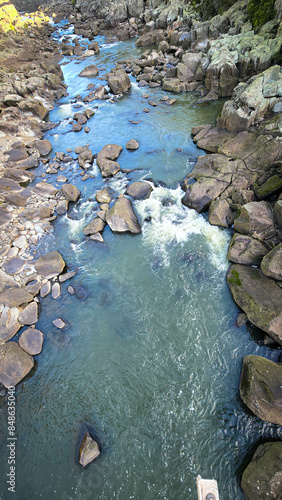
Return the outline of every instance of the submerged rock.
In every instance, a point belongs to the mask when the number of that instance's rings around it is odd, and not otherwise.
[[[231,266],[227,276],[227,281],[235,301],[243,311],[247,314],[249,321],[266,332],[280,344],[282,344],[282,290],[273,280],[265,276],[259,269],[253,267],[237,264]]]
[[[98,444],[90,434],[87,430],[84,436],[82,443],[79,450],[79,463],[84,467],[85,467],[99,456],[101,452]]]
[[[99,74],[99,71],[96,65],[92,64],[88,66],[81,71],[78,76],[81,77],[91,77],[95,76]]]
[[[35,264],[35,268],[38,273],[45,278],[49,279],[61,274],[65,266],[65,262],[61,256],[58,251],[51,251],[46,254],[38,259]]]
[[[7,388],[17,385],[30,371],[34,367],[34,362],[33,357],[26,352],[15,342],[10,342],[0,346],[0,356],[1,360],[0,367],[0,382]]]
[[[243,473],[242,478],[241,486],[248,500],[263,500],[270,499],[277,500],[281,499],[282,483],[282,441],[276,442],[268,442],[260,445],[254,454],[250,463]]]
[[[113,232],[130,232],[136,234],[141,233],[141,228],[134,212],[130,201],[122,195],[120,195],[114,206],[107,212],[106,216],[106,220]]]
[[[240,384],[240,395],[245,404],[251,409],[256,416],[263,420],[277,424],[282,425],[282,414],[281,410],[282,400],[282,366],[260,356],[251,355],[244,358]]]
[[[58,318],[52,321],[52,322],[55,327],[59,329],[62,329],[68,325],[60,318]]]

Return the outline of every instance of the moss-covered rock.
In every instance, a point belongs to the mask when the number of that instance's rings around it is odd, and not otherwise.
[[[248,500],[264,500],[268,499],[277,500],[281,500],[282,484],[282,442],[268,442],[261,445],[256,450],[250,463],[243,473],[241,486]]]
[[[261,185],[256,185],[255,190],[256,197],[260,200],[267,198],[273,194],[274,194],[281,191],[282,189],[282,178],[280,177],[276,174],[276,175],[271,176],[268,180]]]
[[[277,424],[282,425],[282,414],[281,410],[282,400],[282,393],[281,389],[282,383],[282,366],[260,356],[251,355],[244,358],[240,384],[240,395],[245,404],[252,410],[254,414],[263,420]]]

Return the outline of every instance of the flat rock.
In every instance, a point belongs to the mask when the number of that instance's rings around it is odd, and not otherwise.
[[[13,257],[5,263],[4,268],[7,273],[12,275],[20,273],[24,268],[26,264],[26,260],[23,259],[19,257]]]
[[[91,77],[95,76],[99,74],[99,71],[96,65],[92,64],[88,66],[81,71],[78,76],[83,77]]]
[[[209,222],[211,225],[215,225],[226,228],[229,227],[232,216],[232,211],[228,202],[225,200],[218,199],[211,202],[209,209]]]
[[[240,215],[234,222],[234,227],[235,231],[242,234],[246,234],[250,235],[259,240],[262,240],[274,237],[276,232],[275,227],[274,216],[273,211],[271,207],[268,202],[263,201],[258,202],[254,202],[248,203],[242,207]]]
[[[53,319],[52,323],[56,328],[61,329],[62,329],[68,325],[60,318],[58,318],[54,320]]]
[[[100,455],[100,449],[98,444],[90,434],[87,430],[84,436],[82,443],[79,450],[79,463],[84,467],[85,467],[94,460]]]
[[[27,353],[15,342],[9,342],[3,345],[0,345],[0,356],[1,360],[0,369],[0,382],[7,388],[17,385],[30,371],[34,365],[34,361],[32,356]]]
[[[43,140],[38,140],[33,143],[33,147],[39,151],[41,157],[42,156],[47,156],[51,151],[52,150],[52,146],[49,140],[45,139]]]
[[[44,197],[48,197],[46,198],[52,197],[56,195],[58,191],[59,190],[52,185],[46,182],[40,182],[35,186],[34,191]]]
[[[13,218],[13,216],[11,212],[7,212],[5,209],[1,209],[0,207],[0,226],[4,225],[10,222]]]
[[[282,243],[280,243],[268,253],[263,257],[261,264],[261,269],[264,274],[276,280],[282,280]]]
[[[79,189],[75,186],[71,184],[65,184],[61,187],[61,191],[64,196],[68,201],[75,202],[79,199],[81,193]]]
[[[235,233],[232,238],[229,246],[228,255],[228,259],[234,263],[241,264],[259,266],[263,258],[268,252],[268,251],[265,247],[260,241],[253,238],[251,236]]]
[[[59,276],[59,280],[60,282],[64,282],[70,279],[76,275],[76,271],[70,271],[68,272],[67,272]]]
[[[282,425],[282,414],[281,410],[282,400],[282,366],[267,359],[259,356],[250,355],[244,357],[240,385],[240,395],[245,404],[251,409],[253,413],[261,419],[276,424]]]
[[[104,188],[104,189],[96,193],[95,197],[99,204],[100,203],[110,203],[110,202],[112,198],[109,191],[109,188]]]
[[[29,354],[32,355],[37,355],[41,353],[42,349],[44,336],[42,332],[39,330],[33,328],[29,328],[22,333],[19,339],[19,344],[21,348]]]
[[[107,212],[106,216],[106,220],[108,224],[113,232],[130,232],[134,234],[141,234],[141,228],[139,224],[136,216],[132,208],[132,205],[130,201],[122,195],[120,195],[117,200],[114,206]]]
[[[282,290],[272,279],[267,277],[258,269],[253,267],[237,264],[233,264],[230,269],[227,275],[227,281],[235,301],[242,310],[247,314],[249,321],[267,333],[280,344],[282,344]]]
[[[1,314],[0,323],[0,344],[9,340],[18,332],[21,326],[18,320],[19,311],[17,307],[10,308],[7,306],[5,306]]]
[[[51,290],[51,285],[50,281],[48,281],[44,284],[43,284],[40,290],[40,296],[43,298],[49,294]]]
[[[278,500],[281,498],[282,482],[282,444],[281,440],[276,442],[267,442],[258,446],[254,454],[250,463],[243,472],[241,486],[248,500],[264,500],[269,499]]]
[[[26,306],[20,313],[18,317],[19,322],[23,325],[30,325],[35,324],[38,320],[38,305],[36,302],[32,302]]]
[[[46,254],[38,259],[35,264],[35,268],[38,273],[45,278],[49,279],[61,274],[65,266],[65,262],[59,252],[55,251],[51,251]]]
[[[2,270],[0,268],[0,293],[1,293],[7,289],[10,288],[15,288],[19,287],[19,284],[10,276]]]
[[[25,290],[21,288],[9,288],[5,290],[0,294],[0,303],[1,303],[9,307],[15,307],[19,306],[23,304],[27,304],[33,300],[33,295],[29,293]]]
[[[98,232],[99,233],[96,233],[90,236],[90,239],[93,241],[101,243],[104,243],[104,240],[102,234]]]
[[[137,150],[139,147],[139,143],[134,139],[132,139],[126,143],[126,149],[132,151]]]
[[[152,191],[152,186],[147,182],[142,181],[138,181],[129,185],[126,190],[126,194],[132,197],[133,199],[138,200],[143,200],[149,198],[150,195]]]

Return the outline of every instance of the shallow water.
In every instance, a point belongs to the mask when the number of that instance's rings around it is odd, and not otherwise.
[[[41,301],[41,314],[37,327],[45,333],[44,351],[37,358],[36,368],[17,389],[17,474],[16,499],[103,500],[197,499],[196,476],[218,479],[221,500],[244,499],[238,483],[245,456],[251,453],[259,440],[282,436],[277,426],[264,423],[252,415],[240,401],[238,389],[242,359],[246,354],[260,354],[276,361],[278,353],[262,345],[259,332],[253,328],[235,328],[238,310],[232,299],[225,280],[228,263],[225,256],[231,232],[208,225],[206,216],[199,215],[181,204],[180,180],[192,169],[198,155],[203,153],[193,144],[190,133],[192,126],[214,121],[222,106],[222,102],[204,106],[196,105],[198,96],[194,94],[176,95],[177,102],[171,107],[159,101],[164,94],[162,90],[140,89],[134,84],[130,94],[113,103],[94,101],[85,107],[98,106],[95,116],[89,120],[90,133],[71,133],[69,119],[77,109],[71,101],[78,93],[83,97],[89,82],[100,84],[98,79],[77,78],[82,68],[92,63],[110,70],[115,60],[142,53],[130,42],[102,45],[100,54],[77,64],[75,59],[62,67],[70,96],[61,100],[50,115],[51,121],[61,121],[60,125],[46,135],[52,142],[54,151],[61,151],[88,143],[95,154],[107,143],[117,143],[125,147],[118,161],[123,169],[139,169],[127,175],[121,174],[110,180],[103,180],[96,165],[89,171],[96,177],[83,183],[75,160],[63,173],[82,190],[82,198],[71,210],[70,217],[57,218],[52,233],[40,241],[38,254],[58,248],[70,269],[78,268],[77,276],[62,285],[62,297],[57,300],[47,297]],[[114,235],[107,226],[104,232],[105,246],[84,239],[82,231],[97,209],[94,192],[108,184],[120,194],[129,181],[150,178],[166,184],[154,188],[150,199],[134,203],[134,207],[142,226],[142,236]],[[92,428],[102,447],[102,456],[84,471],[77,463],[78,442],[87,424]],[[7,491],[7,407],[0,401],[0,443],[1,459],[0,498],[7,500],[12,494]],[[159,105],[147,114],[141,112],[148,103],[141,95],[148,92]],[[50,322],[60,316],[69,324],[66,330],[58,331]],[[125,149],[126,141],[135,137],[141,146],[132,154]],[[72,297],[66,291],[70,283],[77,291]],[[132,125],[128,120],[142,120],[138,125]],[[55,176],[46,178],[56,184]],[[143,221],[150,215],[151,222]],[[43,173],[43,164],[37,173]]]

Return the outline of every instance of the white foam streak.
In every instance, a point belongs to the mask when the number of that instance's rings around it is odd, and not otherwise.
[[[225,270],[227,266],[226,252],[229,239],[228,233],[219,229],[218,227],[212,226],[200,215],[196,211],[183,206],[180,199],[184,196],[180,186],[174,190],[161,187],[154,188],[149,199],[136,202],[135,206],[141,220],[142,224],[143,239],[145,244],[152,245],[155,253],[162,256],[165,265],[169,265],[169,246],[171,243],[184,244],[194,234],[202,234],[209,246],[210,250],[209,258],[215,267],[220,270]],[[147,216],[152,218],[150,222],[144,222]],[[168,206],[162,205],[165,199]]]

